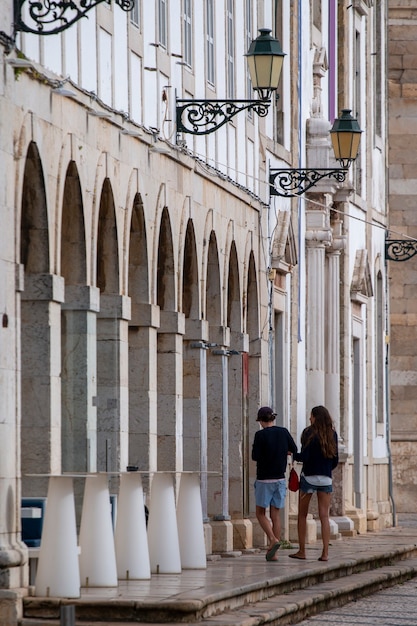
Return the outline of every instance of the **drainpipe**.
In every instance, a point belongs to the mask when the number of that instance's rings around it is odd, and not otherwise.
[[[229,416],[228,393],[228,357],[232,355],[239,355],[240,351],[227,349],[219,349],[211,351],[213,355],[220,355],[222,364],[222,512],[220,516],[216,516],[215,519],[220,520],[230,520],[229,509]]]
[[[203,521],[208,522],[207,504],[208,494],[208,448],[207,413],[207,407],[208,403],[207,396],[207,350],[213,346],[202,339],[201,341],[190,342],[190,348],[199,349],[200,353],[199,357],[200,361],[200,483]]]
[[[386,270],[385,275],[385,303],[386,345],[385,368],[385,390],[386,412],[386,441],[388,456],[388,479],[389,497],[392,505],[393,521],[393,526],[397,526],[396,517],[396,507],[393,492],[393,479],[392,460],[390,432],[391,419],[390,410],[390,388],[389,365],[389,320],[388,297],[388,271],[387,260],[385,260],[385,266]]]

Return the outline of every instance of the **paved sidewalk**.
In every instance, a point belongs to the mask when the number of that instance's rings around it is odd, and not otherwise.
[[[83,589],[80,599],[75,601],[77,613],[84,610],[83,624],[98,624],[108,619],[121,624],[134,622],[138,625],[150,621],[154,623],[181,623],[194,624],[206,613],[206,619],[202,623],[235,623],[215,614],[244,605],[241,612],[250,614],[248,619],[238,623],[264,623],[253,619],[254,609],[246,610],[247,605],[259,608],[263,601],[274,607],[285,599],[294,587],[294,581],[309,580],[310,588],[316,590],[311,585],[335,578],[335,572],[344,571],[344,577],[325,587],[325,593],[333,597],[335,584],[350,584],[357,567],[367,570],[364,580],[370,577],[369,570],[374,570],[376,574],[393,580],[398,575],[399,565],[383,569],[383,565],[402,564],[401,574],[405,567],[408,579],[417,573],[417,516],[400,521],[398,527],[351,538],[345,538],[332,542],[328,563],[318,562],[321,551],[321,541],[307,547],[307,560],[299,561],[291,559],[287,556],[297,550],[280,549],[277,562],[266,562],[265,551],[252,551],[238,556],[224,557],[208,562],[207,570],[184,570],[180,575],[152,575],[151,580],[121,582],[117,588],[93,589]],[[25,616],[38,619],[24,619],[22,625],[53,624],[42,620],[37,610],[48,605],[50,618],[59,618],[60,599],[28,598],[25,602]],[[149,611],[153,620],[144,617],[142,622],[138,620]],[[215,611],[207,614],[207,606],[217,607]],[[409,559],[410,565],[408,569],[404,559]],[[295,596],[303,598],[302,590]],[[107,626],[113,622],[107,621]]]

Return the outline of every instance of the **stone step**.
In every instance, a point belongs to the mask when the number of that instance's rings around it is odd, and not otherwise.
[[[164,624],[185,623],[189,626],[219,625],[252,626],[296,623],[308,615],[341,605],[355,598],[417,576],[417,546],[411,545],[380,552],[372,551],[334,563],[300,562],[300,567],[288,573],[255,582],[242,580],[239,585],[232,585],[213,593],[195,595],[191,594],[183,601],[163,599],[159,602],[148,602],[142,599],[126,598],[122,596],[110,598],[84,597],[70,602],[76,606],[76,626],[109,626],[113,623],[133,624]],[[53,599],[29,597],[24,599],[24,617],[20,626],[57,626],[60,622],[60,599]]]
[[[283,626],[291,624],[296,624],[312,616],[344,605],[350,602],[411,579],[417,576],[417,559],[410,563],[383,567],[377,570],[364,572],[322,583],[279,596],[274,596],[268,600],[254,603],[233,611],[227,611],[218,616],[214,616],[195,622],[188,622],[186,626]]]

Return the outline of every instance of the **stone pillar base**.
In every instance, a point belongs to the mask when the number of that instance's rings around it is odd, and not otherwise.
[[[330,539],[333,540],[338,540],[342,538],[342,536],[339,530],[337,522],[331,518],[330,518],[329,522],[330,526]],[[320,520],[316,520],[317,539],[321,539],[321,525]]]
[[[206,555],[212,554],[213,549],[212,544],[213,544],[212,533],[212,528],[210,524],[211,523],[204,523],[203,526]]]
[[[252,524],[251,520],[247,519],[238,519],[232,520],[233,528],[233,544],[234,550],[244,550],[253,548],[253,531]]]
[[[253,547],[258,548],[262,548],[260,549],[266,548],[267,544],[267,539],[265,534],[256,518],[255,518],[251,520],[252,522],[252,527]]]
[[[366,534],[367,530],[367,519],[365,514],[360,511],[356,509],[350,509],[346,511],[346,515],[353,520],[354,527],[355,531],[359,534]]]
[[[354,527],[353,521],[350,517],[344,516],[338,516],[336,517],[332,517],[332,520],[337,524],[339,533],[343,536],[348,537],[355,536],[357,533]]]
[[[367,531],[370,532],[374,532],[380,529],[380,517],[378,512],[374,510],[368,510],[367,513]]]
[[[231,521],[227,520],[221,520],[219,521],[211,521],[210,523],[212,531],[212,552],[216,553],[233,552],[233,525]]]
[[[3,626],[17,626],[22,618],[23,614],[23,605],[22,601],[23,597],[27,595],[27,589],[12,590],[0,589],[0,623]]]
[[[312,515],[308,513],[307,521],[306,544],[311,544],[317,542],[317,528],[316,523]],[[289,519],[289,541],[298,543],[297,517],[298,516],[294,514],[290,514]]]

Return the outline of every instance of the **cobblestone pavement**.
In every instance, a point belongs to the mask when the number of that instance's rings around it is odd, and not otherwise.
[[[333,610],[324,612],[298,623],[298,626],[399,626],[417,626],[417,581],[415,579],[377,593]]]
[[[417,626],[417,579],[412,580],[335,609],[321,613],[307,620],[299,622],[298,626],[331,626],[335,625],[354,626]],[[417,515],[398,515],[399,527],[417,528]]]

